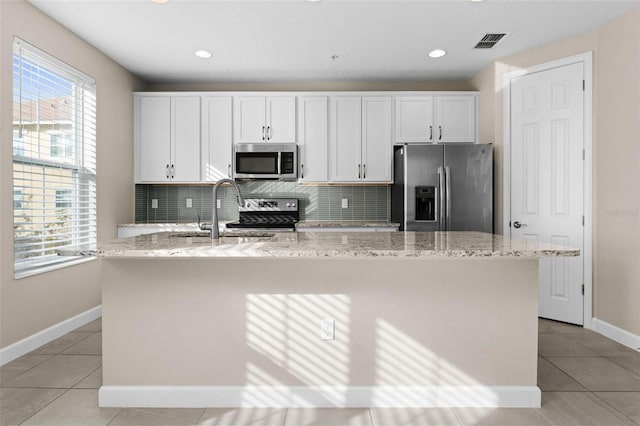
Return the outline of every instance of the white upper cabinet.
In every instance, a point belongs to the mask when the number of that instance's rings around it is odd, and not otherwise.
[[[223,178],[231,178],[232,174],[232,150],[233,142],[232,135],[232,112],[232,96],[204,96],[202,100],[202,145],[201,150],[202,154],[201,159],[202,181],[213,182]]]
[[[235,143],[258,143],[262,142],[281,143],[296,143],[296,96],[272,96],[268,97],[252,96],[239,96],[235,98],[234,117]]]
[[[328,153],[328,129],[327,125],[328,115],[328,101],[326,96],[303,96],[298,99],[298,112],[299,134],[298,140],[299,170],[298,169],[299,182],[328,182],[328,169],[327,165]]]
[[[134,103],[135,147],[136,159],[135,174],[137,182],[196,182],[200,180],[200,96],[194,96],[166,96],[159,97],[151,96],[149,97],[136,97]]]
[[[477,96],[472,94],[424,96],[400,96],[395,98],[396,106],[395,143],[477,143],[477,117],[476,104]]]
[[[391,122],[391,97],[385,96],[360,97],[356,96],[339,96],[331,98],[330,146],[329,167],[330,172],[329,177],[330,182],[372,182],[387,183],[392,181],[391,166],[392,145]]]

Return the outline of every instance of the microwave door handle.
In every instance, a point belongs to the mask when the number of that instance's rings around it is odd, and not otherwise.
[[[282,152],[278,151],[277,164],[277,172],[278,176],[281,176],[281,172],[282,156]]]

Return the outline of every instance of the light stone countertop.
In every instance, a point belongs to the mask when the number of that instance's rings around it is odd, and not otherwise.
[[[80,253],[75,255],[95,255],[105,258],[199,258],[203,257],[232,258],[260,257],[265,258],[328,258],[388,257],[417,258],[444,257],[464,258],[511,257],[533,258],[552,256],[579,256],[579,250],[560,246],[521,240],[512,240],[503,236],[477,232],[392,232],[376,233],[346,232],[298,233],[292,232],[276,233],[272,236],[257,233],[240,236],[224,236],[214,241],[203,234],[193,234],[163,232],[115,240],[101,244],[97,251]]]
[[[385,227],[394,228],[399,228],[400,224],[398,223],[378,221],[299,221],[296,225],[296,229],[301,228],[338,228],[336,229],[345,228],[387,228]]]

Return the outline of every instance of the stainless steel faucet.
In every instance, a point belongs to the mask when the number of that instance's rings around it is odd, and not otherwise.
[[[234,180],[224,178],[218,181],[214,184],[213,189],[213,200],[212,221],[211,225],[203,224],[199,226],[201,230],[211,230],[211,239],[219,239],[219,229],[217,209],[217,194],[219,186],[225,183],[230,183],[235,190],[237,201],[239,206],[244,206],[244,199],[241,194],[240,188]]]

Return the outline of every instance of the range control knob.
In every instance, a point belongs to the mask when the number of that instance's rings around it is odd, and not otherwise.
[[[291,207],[291,203],[287,203],[286,206],[287,208]]]
[[[296,206],[295,202],[294,204],[293,202],[291,205],[292,208],[295,208]]]

